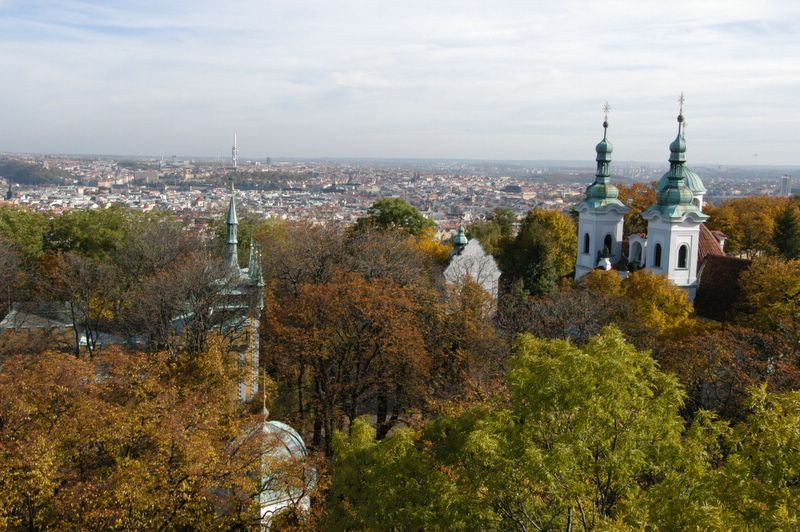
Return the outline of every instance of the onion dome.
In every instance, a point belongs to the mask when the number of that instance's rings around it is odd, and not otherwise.
[[[463,247],[467,245],[469,241],[465,234],[465,230],[463,225],[461,225],[457,233],[454,237],[454,244],[457,246]]]
[[[610,182],[610,171],[611,155],[613,151],[613,146],[607,136],[608,121],[606,113],[606,117],[603,123],[604,133],[603,139],[596,146],[596,159],[597,165],[595,181],[591,185],[586,188],[584,204],[594,208],[603,208],[612,205],[619,209],[625,209],[624,205],[618,200],[619,194],[619,190]],[[607,112],[608,106],[606,103],[605,109]]]
[[[687,145],[684,135],[684,119],[682,109],[677,118],[678,124],[678,132],[676,137],[670,145],[670,168],[660,180],[657,186],[657,204],[649,208],[643,215],[644,219],[649,219],[657,214],[671,218],[679,218],[689,214],[698,219],[708,218],[693,201],[694,194],[702,194],[706,191],[698,175],[685,166]],[[681,107],[683,102],[683,96],[681,96]]]

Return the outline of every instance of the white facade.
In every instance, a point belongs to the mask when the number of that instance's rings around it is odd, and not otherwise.
[[[602,209],[595,209],[583,204],[579,209],[578,250],[576,265],[575,278],[578,279],[589,273],[597,267],[600,258],[608,243],[612,244],[609,250],[612,265],[622,258],[623,227],[625,209],[613,205],[607,206]]]
[[[486,253],[478,241],[474,239],[468,242],[460,253],[455,254],[452,258],[450,263],[444,272],[444,277],[447,282],[459,286],[463,285],[466,279],[470,279],[479,285],[496,300],[498,296],[499,281],[501,273],[493,257]]]
[[[700,220],[690,216],[686,216],[682,219],[672,220],[656,216],[648,221],[648,233],[646,243],[646,267],[653,272],[666,275],[668,279],[689,292],[689,298],[693,299],[697,283],[697,275],[699,243]]]

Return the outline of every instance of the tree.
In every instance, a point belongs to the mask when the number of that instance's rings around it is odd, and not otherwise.
[[[414,236],[419,236],[427,229],[435,227],[434,222],[425,216],[417,209],[401,198],[384,198],[376,201],[368,208],[366,216],[359,219],[356,225],[356,229],[360,229],[365,226],[372,225],[383,228],[399,227],[404,229]]]
[[[634,183],[630,185],[618,184],[619,200],[628,206],[629,210],[624,217],[625,236],[632,234],[643,233],[647,232],[647,221],[642,218],[642,213],[657,202],[656,193],[656,188],[657,182],[651,183]]]
[[[89,530],[112,529],[248,529],[258,528],[257,494],[265,488],[261,472],[262,459],[270,448],[259,429],[260,418],[246,413],[233,392],[238,378],[238,361],[213,346],[192,364],[179,369],[163,354],[148,356],[107,351],[91,359],[77,359],[57,353],[43,353],[36,357],[14,356],[3,361],[0,385],[0,527],[14,529],[64,528]]]
[[[43,214],[34,212],[23,208],[17,208],[5,206],[0,206],[0,237],[13,244],[23,264],[32,265],[43,253],[43,236],[47,227],[47,219]]]
[[[73,334],[72,352],[76,357],[81,355],[82,346],[86,347],[87,352],[91,357],[100,345],[100,334],[113,319],[118,295],[114,293],[116,284],[114,280],[116,273],[112,267],[98,260],[82,256],[76,253],[66,253],[52,256],[46,262],[40,282],[39,291],[45,301],[54,301],[65,306],[70,317]]]
[[[788,198],[769,196],[752,196],[754,197],[737,198],[725,201],[718,208],[708,204],[703,208],[710,217],[707,223],[709,228],[721,231],[728,237],[726,241],[726,252],[733,254],[745,254],[748,258],[758,255],[774,252],[774,239],[777,220],[792,200]]]
[[[135,215],[124,207],[117,205],[105,209],[93,210],[76,210],[65,213],[50,220],[48,229],[44,237],[44,247],[46,251],[63,252],[76,252],[88,257],[104,260],[108,259],[120,250],[131,220]]]
[[[339,280],[326,284],[302,285],[291,305],[282,305],[270,312],[265,340],[272,364],[284,383],[297,383],[298,413],[303,418],[307,413],[308,406],[303,403],[305,397],[310,398],[315,425],[315,442],[324,438],[325,451],[330,454],[334,430],[352,422],[365,411],[375,411],[379,424],[385,423],[391,411],[396,414],[406,407],[420,403],[426,394],[425,385],[431,362],[420,328],[416,305],[408,291],[386,279],[368,280],[357,274],[348,274]]]
[[[800,393],[796,392],[784,395],[766,394],[766,385],[754,389],[748,406],[752,412],[745,423],[738,424],[729,442],[731,454],[722,470],[716,485],[717,491],[728,510],[727,521],[734,528],[785,530],[796,529],[800,524],[800,449],[798,445],[798,427],[800,423]]]
[[[795,259],[800,259],[800,219],[798,218],[797,207],[789,202],[781,213],[777,219],[773,241],[776,248],[781,255],[788,260]]]
[[[676,380],[660,371],[651,357],[627,344],[618,330],[608,329],[581,348],[560,340],[546,341],[522,334],[515,342],[516,353],[510,362],[507,403],[483,406],[433,421],[415,441],[408,432],[397,433],[376,445],[366,426],[355,424],[350,438],[338,437],[336,444],[337,459],[329,504],[337,526],[377,528],[387,527],[435,529],[472,528],[524,530],[537,529],[604,528],[622,521],[630,511],[627,505],[662,476],[676,469],[685,426],[678,413],[683,397]],[[432,515],[417,505],[420,495],[428,501],[427,507],[442,510]],[[380,498],[380,512],[374,512],[366,494]],[[398,486],[397,492],[388,491],[388,486]]]
[[[577,246],[576,230],[573,222],[568,216],[558,211],[534,209],[526,216],[516,237],[500,254],[500,267],[503,273],[502,283],[508,288],[518,279],[522,280],[525,289],[532,295],[541,295],[549,293],[555,287],[558,280],[573,270],[575,250]]]
[[[19,279],[21,272],[17,253],[15,247],[10,243],[0,236],[0,288],[0,315],[5,316],[9,309],[13,300],[14,289]]]
[[[670,281],[663,275],[656,274],[649,270],[639,270],[630,274],[622,284],[623,293],[627,299],[631,301],[636,310],[635,319],[662,333],[677,333],[687,329],[692,324],[693,308],[685,291]]]
[[[469,225],[466,230],[468,238],[479,240],[482,246],[486,252],[498,258],[502,248],[507,245],[513,239],[514,233],[514,225],[516,222],[516,215],[512,210],[503,208],[496,208],[493,212],[488,215],[485,220],[475,222]]]
[[[800,260],[785,261],[775,257],[757,257],[748,270],[741,274],[740,283],[742,288],[743,300],[738,321],[751,325],[766,332],[778,332],[786,336],[792,353],[797,353],[797,344],[800,339]]]

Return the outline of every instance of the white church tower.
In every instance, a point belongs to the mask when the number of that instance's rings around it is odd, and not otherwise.
[[[696,293],[700,226],[709,217],[702,213],[703,196],[705,189],[699,177],[684,165],[686,158],[686,142],[684,136],[684,118],[682,112],[684,98],[681,94],[677,136],[670,146],[670,170],[661,178],[657,191],[657,203],[641,214],[648,223],[645,267],[659,274],[664,274],[677,285],[687,290],[689,297],[693,300]]]
[[[604,107],[605,114],[603,139],[596,147],[596,157],[597,167],[595,180],[586,190],[584,200],[576,207],[579,213],[578,242],[578,251],[574,277],[578,279],[599,267],[608,269],[622,257],[623,227],[624,215],[629,209],[618,199],[619,191],[610,181],[610,165],[613,146],[607,138],[608,116],[609,107],[607,102]]]

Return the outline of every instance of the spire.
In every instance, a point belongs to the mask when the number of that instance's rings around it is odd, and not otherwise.
[[[265,285],[263,275],[261,254],[261,250],[260,246],[256,249],[254,261],[255,260],[254,266],[256,273],[254,277],[257,281],[256,285],[258,292],[257,308],[260,312],[264,307],[264,289]]]
[[[670,156],[669,160],[671,165],[682,164],[686,161],[685,151],[686,153],[686,142],[684,136],[684,128],[685,130],[683,111],[683,105],[685,101],[685,98],[682,92],[678,100],[679,104],[679,114],[677,118],[678,124],[678,132],[676,138],[670,145]]]
[[[238,219],[236,214],[235,195],[235,191],[233,181],[231,181],[231,193],[227,215],[227,259],[230,266],[237,269],[239,268],[238,259],[238,240],[237,236],[238,224]]]
[[[255,278],[254,275],[255,272],[254,267],[254,259],[253,238],[251,233],[249,249],[248,272],[251,278]]]
[[[602,108],[604,112],[604,119],[603,126],[604,130],[602,139],[596,146],[596,175],[595,180],[586,190],[585,201],[596,207],[612,204],[622,206],[618,199],[619,193],[618,189],[610,182],[610,171],[611,155],[613,151],[613,145],[608,139],[607,133],[608,125],[608,112],[611,109],[607,101]]]
[[[682,92],[679,98],[679,113],[677,117],[678,131],[677,135],[670,145],[670,170],[661,181],[662,185],[657,192],[657,201],[660,206],[691,206],[693,195],[687,184],[685,179],[686,170],[684,166],[686,159],[686,142],[684,136],[684,124],[683,107],[685,100],[684,94]]]

